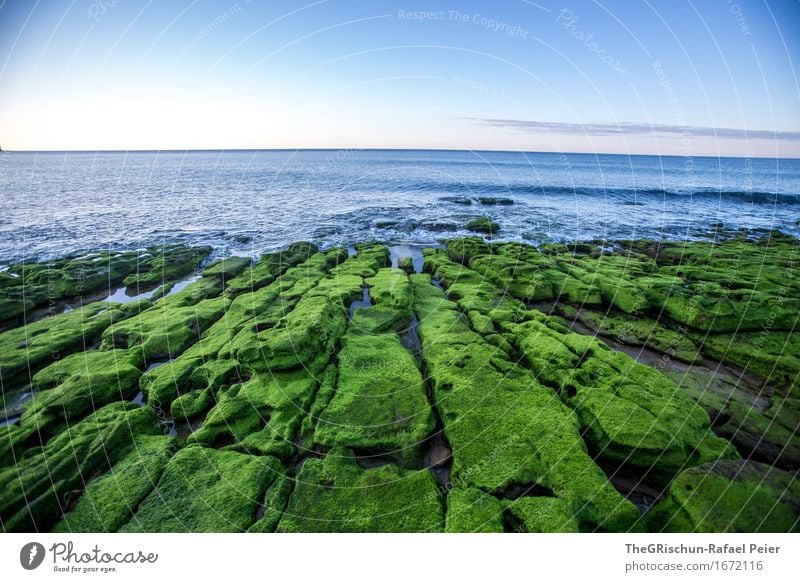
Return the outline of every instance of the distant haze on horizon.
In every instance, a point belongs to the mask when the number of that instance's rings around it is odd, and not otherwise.
[[[0,147],[6,150],[116,150],[326,148],[453,149],[756,157],[800,157],[800,2],[719,1],[714,3],[593,1],[562,3],[513,0],[505,3],[424,1],[355,3],[342,0],[252,2],[112,0],[36,1],[0,0]]]

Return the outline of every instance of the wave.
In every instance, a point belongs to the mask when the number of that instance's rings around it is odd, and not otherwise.
[[[693,198],[731,200],[755,204],[792,205],[800,204],[800,195],[769,192],[704,189],[683,191],[662,189],[613,188],[552,186],[539,186],[516,184],[492,184],[488,183],[472,184],[452,182],[414,182],[400,187],[402,191],[414,190],[444,194],[457,193],[473,197],[502,194],[510,196],[589,196],[595,198],[619,198],[641,203],[660,198],[671,198],[682,199]],[[451,199],[442,199],[447,202],[456,202]]]

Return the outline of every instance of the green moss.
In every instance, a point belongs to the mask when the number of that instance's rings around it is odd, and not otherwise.
[[[603,313],[582,309],[575,312],[575,318],[595,332],[613,339],[624,344],[636,346],[643,346],[686,363],[693,363],[700,359],[697,347],[687,336],[661,326],[654,320],[638,317],[625,316],[611,313]]]
[[[377,243],[362,243],[356,245],[357,254],[350,257],[340,265],[331,270],[331,275],[336,276],[353,275],[364,278],[375,276],[377,272],[380,268],[387,267],[391,265],[389,250],[384,246]]]
[[[489,252],[489,245],[481,238],[472,236],[448,241],[446,247],[446,251],[449,257],[454,261],[464,264],[468,264],[470,259],[475,256]],[[424,257],[434,253],[434,249],[423,249]]]
[[[447,498],[446,533],[499,533],[504,531],[503,520],[503,503],[494,497],[474,488],[456,488],[448,492]]]
[[[370,298],[374,304],[397,312],[399,318],[407,320],[411,317],[413,296],[410,282],[406,273],[398,269],[385,268],[378,271],[376,275],[365,280],[369,288]]]
[[[735,401],[731,401],[726,410],[728,416],[726,421],[716,430],[719,434],[729,439],[739,448],[747,451],[753,456],[759,459],[768,460],[771,464],[790,469],[797,469],[800,465],[800,438],[797,424],[788,427],[783,425],[773,415],[782,411],[770,410],[763,412],[751,406]]]
[[[170,408],[170,414],[175,421],[180,422],[187,422],[205,412],[216,402],[214,390],[207,388],[205,389],[197,390],[181,395],[172,402]]]
[[[11,329],[0,334],[0,374],[2,374],[5,390],[10,390],[15,384],[15,378],[28,371],[55,361],[69,353],[85,347],[100,335],[104,329],[116,321],[121,321],[130,315],[128,311],[114,304],[97,302],[67,313],[56,315],[39,320],[20,328]],[[19,380],[26,384],[30,377],[24,377]]]
[[[398,269],[402,270],[408,274],[414,273],[414,268],[413,261],[412,257],[398,257]]]
[[[256,374],[242,384],[220,393],[217,403],[207,415],[202,426],[190,437],[191,441],[217,446],[225,445],[261,454],[270,454],[285,458],[290,457],[294,451],[294,439],[304,415],[308,413],[318,382],[327,362],[327,355],[323,354],[305,368],[295,370]]]
[[[156,368],[141,378],[140,384],[149,404],[163,410],[169,410],[171,405],[179,396],[205,392],[212,398],[221,389],[241,381],[241,373],[237,362],[229,359],[211,359],[204,364],[199,358],[180,358]]]
[[[253,358],[245,363],[260,368],[260,338],[265,331],[274,327],[297,303],[302,295],[317,285],[325,275],[325,270],[338,262],[340,253],[336,250],[327,253],[317,253],[298,266],[286,270],[264,288],[240,295],[229,304],[224,314],[202,334],[200,340],[172,361],[144,375],[141,382],[142,388],[151,403],[166,410],[170,404],[179,394],[199,388],[210,387],[214,393],[222,386],[230,384],[237,380],[235,375],[228,376],[224,382],[218,382],[211,386],[192,373],[195,369],[212,363],[215,359],[222,361],[222,366],[236,366],[240,364],[234,357],[239,350]],[[297,260],[303,254],[299,252],[293,260]]]
[[[272,283],[288,270],[308,262],[314,257],[323,261],[313,265],[324,269],[344,260],[347,254],[340,249],[333,253],[318,253],[317,247],[310,243],[297,243],[292,245],[286,250],[262,255],[256,263],[248,267],[238,276],[228,281],[225,293],[232,297],[264,287]]]
[[[101,349],[121,348],[126,349],[141,346],[145,359],[149,361],[172,357],[180,353],[193,343],[199,340],[202,333],[221,317],[225,309],[225,298],[205,299],[196,304],[184,307],[157,306],[147,310],[127,320],[114,324],[104,331]]]
[[[173,439],[165,436],[146,436],[137,438],[130,453],[114,465],[109,472],[90,482],[77,504],[54,528],[53,532],[84,532],[91,533],[116,531],[129,521],[135,510],[143,500],[156,486],[172,453]]]
[[[158,308],[165,309],[168,307],[186,307],[196,305],[205,299],[217,297],[222,291],[224,285],[221,278],[211,277],[199,277],[198,279],[188,284],[182,289],[157,300],[153,298]]]
[[[295,488],[278,527],[278,532],[435,532],[443,529],[444,512],[435,481],[428,470],[404,470],[390,464],[372,469],[362,469],[357,466],[352,455],[343,449],[332,449],[324,459],[311,458],[305,461],[297,478]]]
[[[648,514],[648,524],[651,530],[674,532],[745,532],[749,533],[766,532],[797,532],[800,521],[800,485],[792,474],[752,461],[730,461],[726,460],[688,469],[679,475],[671,485],[667,497]]]
[[[338,372],[335,365],[329,364],[326,368],[320,380],[319,386],[308,414],[302,419],[301,430],[302,443],[304,448],[310,448],[314,430],[315,430],[320,416],[327,406],[333,397],[336,391],[337,377]]]
[[[686,370],[673,370],[667,367],[661,369],[661,373],[674,381],[681,391],[697,402],[713,419],[721,412],[725,411],[730,401],[734,400],[746,403],[753,403],[753,394],[739,382],[735,381],[733,377],[724,376],[704,367],[694,366]]]
[[[214,262],[203,270],[203,276],[219,278],[225,281],[229,280],[237,276],[250,266],[252,261],[249,257],[242,257],[232,256]]]
[[[301,293],[295,307],[274,325],[242,331],[232,342],[231,351],[237,360],[263,372],[289,369],[299,367],[314,360],[319,353],[332,353],[339,338],[344,334],[347,318],[347,307],[350,301],[361,294],[362,277],[375,276],[380,268],[388,262],[388,249],[381,245],[359,245],[357,254],[332,269],[329,274]]]
[[[654,369],[638,363],[625,354],[613,351],[593,337],[559,331],[538,317],[526,322],[508,327],[506,337],[517,347],[525,362],[539,380],[557,390],[563,400],[576,411],[586,438],[604,458],[646,468],[653,468],[652,477],[663,471],[661,478],[668,478],[689,464],[703,463],[720,457],[737,457],[735,450],[711,431],[709,417],[668,378]]]
[[[260,457],[229,451],[222,451],[196,446],[190,446],[178,452],[168,463],[160,480],[155,488],[143,501],[129,523],[120,529],[125,532],[233,532],[244,531],[254,523],[266,492],[283,474],[283,468],[277,460],[268,456]]]
[[[800,334],[763,330],[759,332],[739,332],[731,334],[707,335],[698,338],[702,343],[702,350],[713,358],[731,363],[759,376],[769,383],[777,386],[782,394],[797,393],[800,389]]]
[[[327,447],[339,446],[393,454],[405,459],[415,459],[424,440],[434,429],[435,421],[426,397],[423,379],[410,352],[401,345],[399,337],[395,334],[365,335],[347,333],[339,356],[339,375],[336,393],[327,408],[321,413],[314,440]]]
[[[468,221],[466,225],[466,229],[475,232],[479,232],[491,235],[500,231],[500,225],[487,217],[483,216],[479,216]]]
[[[32,424],[40,430],[52,422],[77,419],[112,402],[123,400],[135,394],[141,373],[138,367],[141,363],[141,358],[137,351],[119,350],[104,351],[90,350],[85,352],[73,354],[44,368],[34,376],[33,385],[37,392],[21,417],[21,426]]]
[[[564,500],[551,497],[522,497],[515,500],[506,502],[506,511],[510,514],[513,530],[521,533],[579,533],[579,525],[573,514],[571,507]]]
[[[198,270],[199,265],[212,251],[211,247],[198,247],[167,246],[150,248],[145,254],[140,256],[140,262],[136,272],[124,278],[124,284],[135,289],[139,287],[152,288],[171,280],[176,280]]]
[[[238,359],[260,369],[271,370],[280,370],[294,368],[313,360],[318,354],[331,351],[337,340],[344,332],[346,321],[346,314],[342,306],[330,301],[326,296],[311,296],[300,300],[295,308],[274,328],[255,334],[257,342],[240,347],[234,352]]]
[[[104,251],[76,257],[67,257],[36,263],[24,263],[10,266],[7,272],[0,274],[0,320],[15,318],[30,311],[39,305],[81,295],[85,295],[108,290],[118,285],[129,275],[139,272],[143,276],[157,267],[153,257],[161,254],[173,263],[185,262],[190,266],[211,252],[208,248],[193,249],[180,245],[148,248],[143,254],[138,251],[119,252],[115,251]],[[165,283],[175,276],[170,270],[163,279]],[[154,278],[161,277],[162,273],[154,273]]]
[[[293,479],[285,475],[280,475],[273,484],[267,489],[262,506],[263,515],[246,531],[257,533],[269,533],[274,532],[282,516],[287,503],[293,489],[294,484]]]
[[[40,448],[30,448],[24,456],[15,455],[12,465],[0,470],[0,487],[5,491],[0,501],[0,515],[5,531],[46,531],[59,520],[64,509],[64,500],[70,492],[81,491],[92,475],[104,473],[131,450],[135,439],[145,435],[155,435],[161,433],[154,412],[125,402],[119,402],[105,406],[78,423],[73,425],[48,441]]]
[[[638,517],[637,509],[618,494],[586,451],[575,415],[562,404],[554,392],[540,385],[531,373],[512,362],[503,351],[486,342],[470,328],[458,312],[457,305],[444,299],[442,292],[432,285],[428,275],[413,275],[415,306],[428,371],[433,384],[435,401],[444,425],[444,431],[453,451],[452,481],[459,486],[469,486],[499,493],[516,484],[529,485],[537,484],[550,488],[558,497],[567,501],[580,521],[613,530],[629,528]]]

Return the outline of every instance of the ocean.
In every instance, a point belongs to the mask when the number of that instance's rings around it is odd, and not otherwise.
[[[242,150],[171,152],[40,152],[0,153],[0,264],[112,248],[126,249],[167,242],[213,245],[216,255],[256,255],[305,239],[326,247],[376,239],[390,244],[429,245],[440,239],[467,234],[463,227],[472,216],[487,215],[502,226],[497,240],[525,240],[534,244],[556,241],[645,238],[679,240],[705,238],[716,222],[728,227],[774,229],[800,236],[800,160],[497,152],[387,150]]]

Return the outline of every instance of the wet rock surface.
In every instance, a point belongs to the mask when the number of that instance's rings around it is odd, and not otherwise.
[[[779,234],[720,233],[715,242],[657,243],[646,241],[535,246],[467,237],[424,249],[364,242],[349,250],[298,243],[257,259],[229,257],[197,270],[212,250],[181,247],[93,255],[14,267],[0,274],[2,407],[0,417],[0,524],[5,531],[334,531],[361,532],[796,531],[800,512],[800,441],[798,313],[800,242]],[[57,299],[80,296],[115,284],[153,292],[126,303],[91,301],[65,312],[27,318],[42,305],[36,289],[54,276]],[[476,205],[509,204],[503,199],[465,199]],[[32,290],[21,302],[21,284]]]

